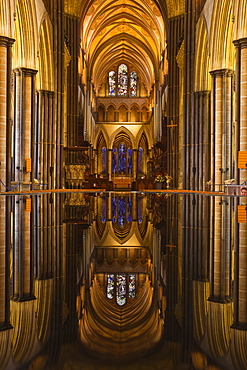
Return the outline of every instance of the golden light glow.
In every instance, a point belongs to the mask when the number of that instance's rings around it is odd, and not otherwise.
[[[150,91],[154,82],[158,75],[160,57],[165,46],[165,38],[164,23],[160,11],[153,1],[141,0],[142,1],[129,0],[105,1],[97,0],[89,4],[81,21],[81,30],[82,48],[85,53],[85,57],[88,68],[88,73],[95,87],[96,94],[110,69],[121,63],[126,63],[131,66],[136,70],[143,81],[148,91]]]

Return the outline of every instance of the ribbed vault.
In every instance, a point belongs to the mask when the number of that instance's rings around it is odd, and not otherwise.
[[[145,281],[136,298],[122,307],[107,299],[105,294],[99,283],[95,277],[86,301],[87,301],[83,314],[83,319],[80,324],[80,338],[85,347],[92,353],[98,357],[109,360],[129,360],[135,358],[142,354],[151,351],[160,341],[163,329],[163,322],[159,314],[152,287],[148,278]]]
[[[99,0],[92,2],[88,2],[88,6],[84,10],[81,23],[81,31],[82,47],[85,54],[85,58],[88,68],[88,77],[91,78],[97,92],[100,86],[107,76],[107,72],[121,63],[125,63],[138,73],[139,77],[144,83],[148,91],[150,91],[155,80],[158,76],[158,71],[160,59],[165,47],[165,34],[163,17],[159,8],[152,0],[142,0],[138,1],[132,0],[119,0],[115,1],[109,0],[105,1]]]

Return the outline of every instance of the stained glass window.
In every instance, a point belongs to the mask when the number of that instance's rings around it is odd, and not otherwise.
[[[115,96],[116,94],[116,76],[115,71],[110,71],[108,77],[109,91],[109,95],[111,96]]]
[[[130,78],[130,96],[136,96],[137,94],[137,73],[133,71],[132,73],[131,71]]]
[[[102,149],[102,173],[106,173],[107,171],[107,150],[104,146]]]
[[[109,274],[108,276],[107,283],[107,298],[109,299],[113,299],[114,297],[114,276],[113,274]]]
[[[132,154],[133,152],[131,148],[128,148],[128,174],[131,174],[132,172]]]
[[[126,302],[126,275],[124,275],[120,274],[116,276],[116,296],[117,304],[121,306],[125,304]]]
[[[140,147],[138,150],[138,173],[142,173],[143,171],[143,148]]]
[[[128,69],[126,65],[125,64],[121,64],[118,69],[118,95],[121,96],[127,96],[128,92]]]
[[[135,298],[136,292],[136,279],[135,275],[131,274],[130,276],[129,274],[129,298]]]
[[[114,148],[112,150],[112,171],[115,175],[117,171],[117,150],[118,149]]]
[[[124,143],[123,143],[119,145],[119,172],[121,173],[125,173],[126,171],[126,147]]]

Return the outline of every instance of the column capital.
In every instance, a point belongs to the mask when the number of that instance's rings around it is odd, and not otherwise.
[[[236,47],[241,49],[246,48],[247,48],[247,38],[240,38],[242,39],[234,40],[233,43]]]
[[[22,75],[22,74],[26,76],[31,76],[36,75],[38,71],[30,68],[20,67],[18,68],[16,68],[13,70],[16,75]]]
[[[5,36],[0,36],[0,46],[3,46],[7,47],[12,46],[15,41],[16,40]]]
[[[212,71],[208,72],[213,76],[220,77],[220,76],[224,76],[224,75],[228,77],[232,76],[234,73],[234,71],[230,69],[219,69],[217,70]]]

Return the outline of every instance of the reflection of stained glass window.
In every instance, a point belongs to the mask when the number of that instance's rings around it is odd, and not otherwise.
[[[116,275],[116,279],[114,275],[115,274],[108,274],[107,277],[107,298],[109,299],[113,299],[116,294],[116,300],[118,305],[122,306],[126,303],[127,299],[127,294],[130,299],[132,299],[136,297],[136,275],[132,274],[126,276],[126,274],[120,274]]]
[[[116,95],[116,83],[115,79],[116,81],[115,73],[114,71],[110,71],[108,76],[109,80],[109,95],[112,96]]]
[[[124,197],[121,196],[117,197],[113,197],[112,200],[112,222],[115,223],[117,222],[118,226],[122,228],[123,227],[128,223],[132,222],[132,197],[128,196]]]
[[[143,199],[140,197],[138,197],[138,223],[142,223],[143,219]]]
[[[102,148],[102,173],[106,173],[107,171],[107,150],[104,146],[104,148]]]
[[[126,302],[126,275],[119,274],[116,278],[116,297],[117,303],[121,306],[125,304]]]
[[[118,225],[123,228],[126,222],[126,205],[124,197],[120,197],[118,200]]]
[[[118,95],[123,96],[127,96],[128,90],[128,69],[126,65],[125,64],[121,64],[118,69]]]
[[[142,173],[143,171],[143,148],[140,147],[138,151],[138,173]]]
[[[135,298],[136,292],[136,288],[135,275],[131,274],[130,276],[129,274],[129,298]]]
[[[108,276],[107,283],[107,298],[109,299],[113,299],[114,297],[114,276],[113,274],[109,274]]]
[[[130,197],[128,197],[127,206],[127,221],[128,223],[132,222],[132,198]]]
[[[137,73],[133,71],[132,73],[131,71],[130,78],[130,96],[136,96],[137,94]]]
[[[116,222],[117,206],[116,199],[114,196],[112,199],[112,222]]]
[[[102,205],[101,220],[104,224],[106,222],[107,214],[107,201],[106,197],[102,197]]]

